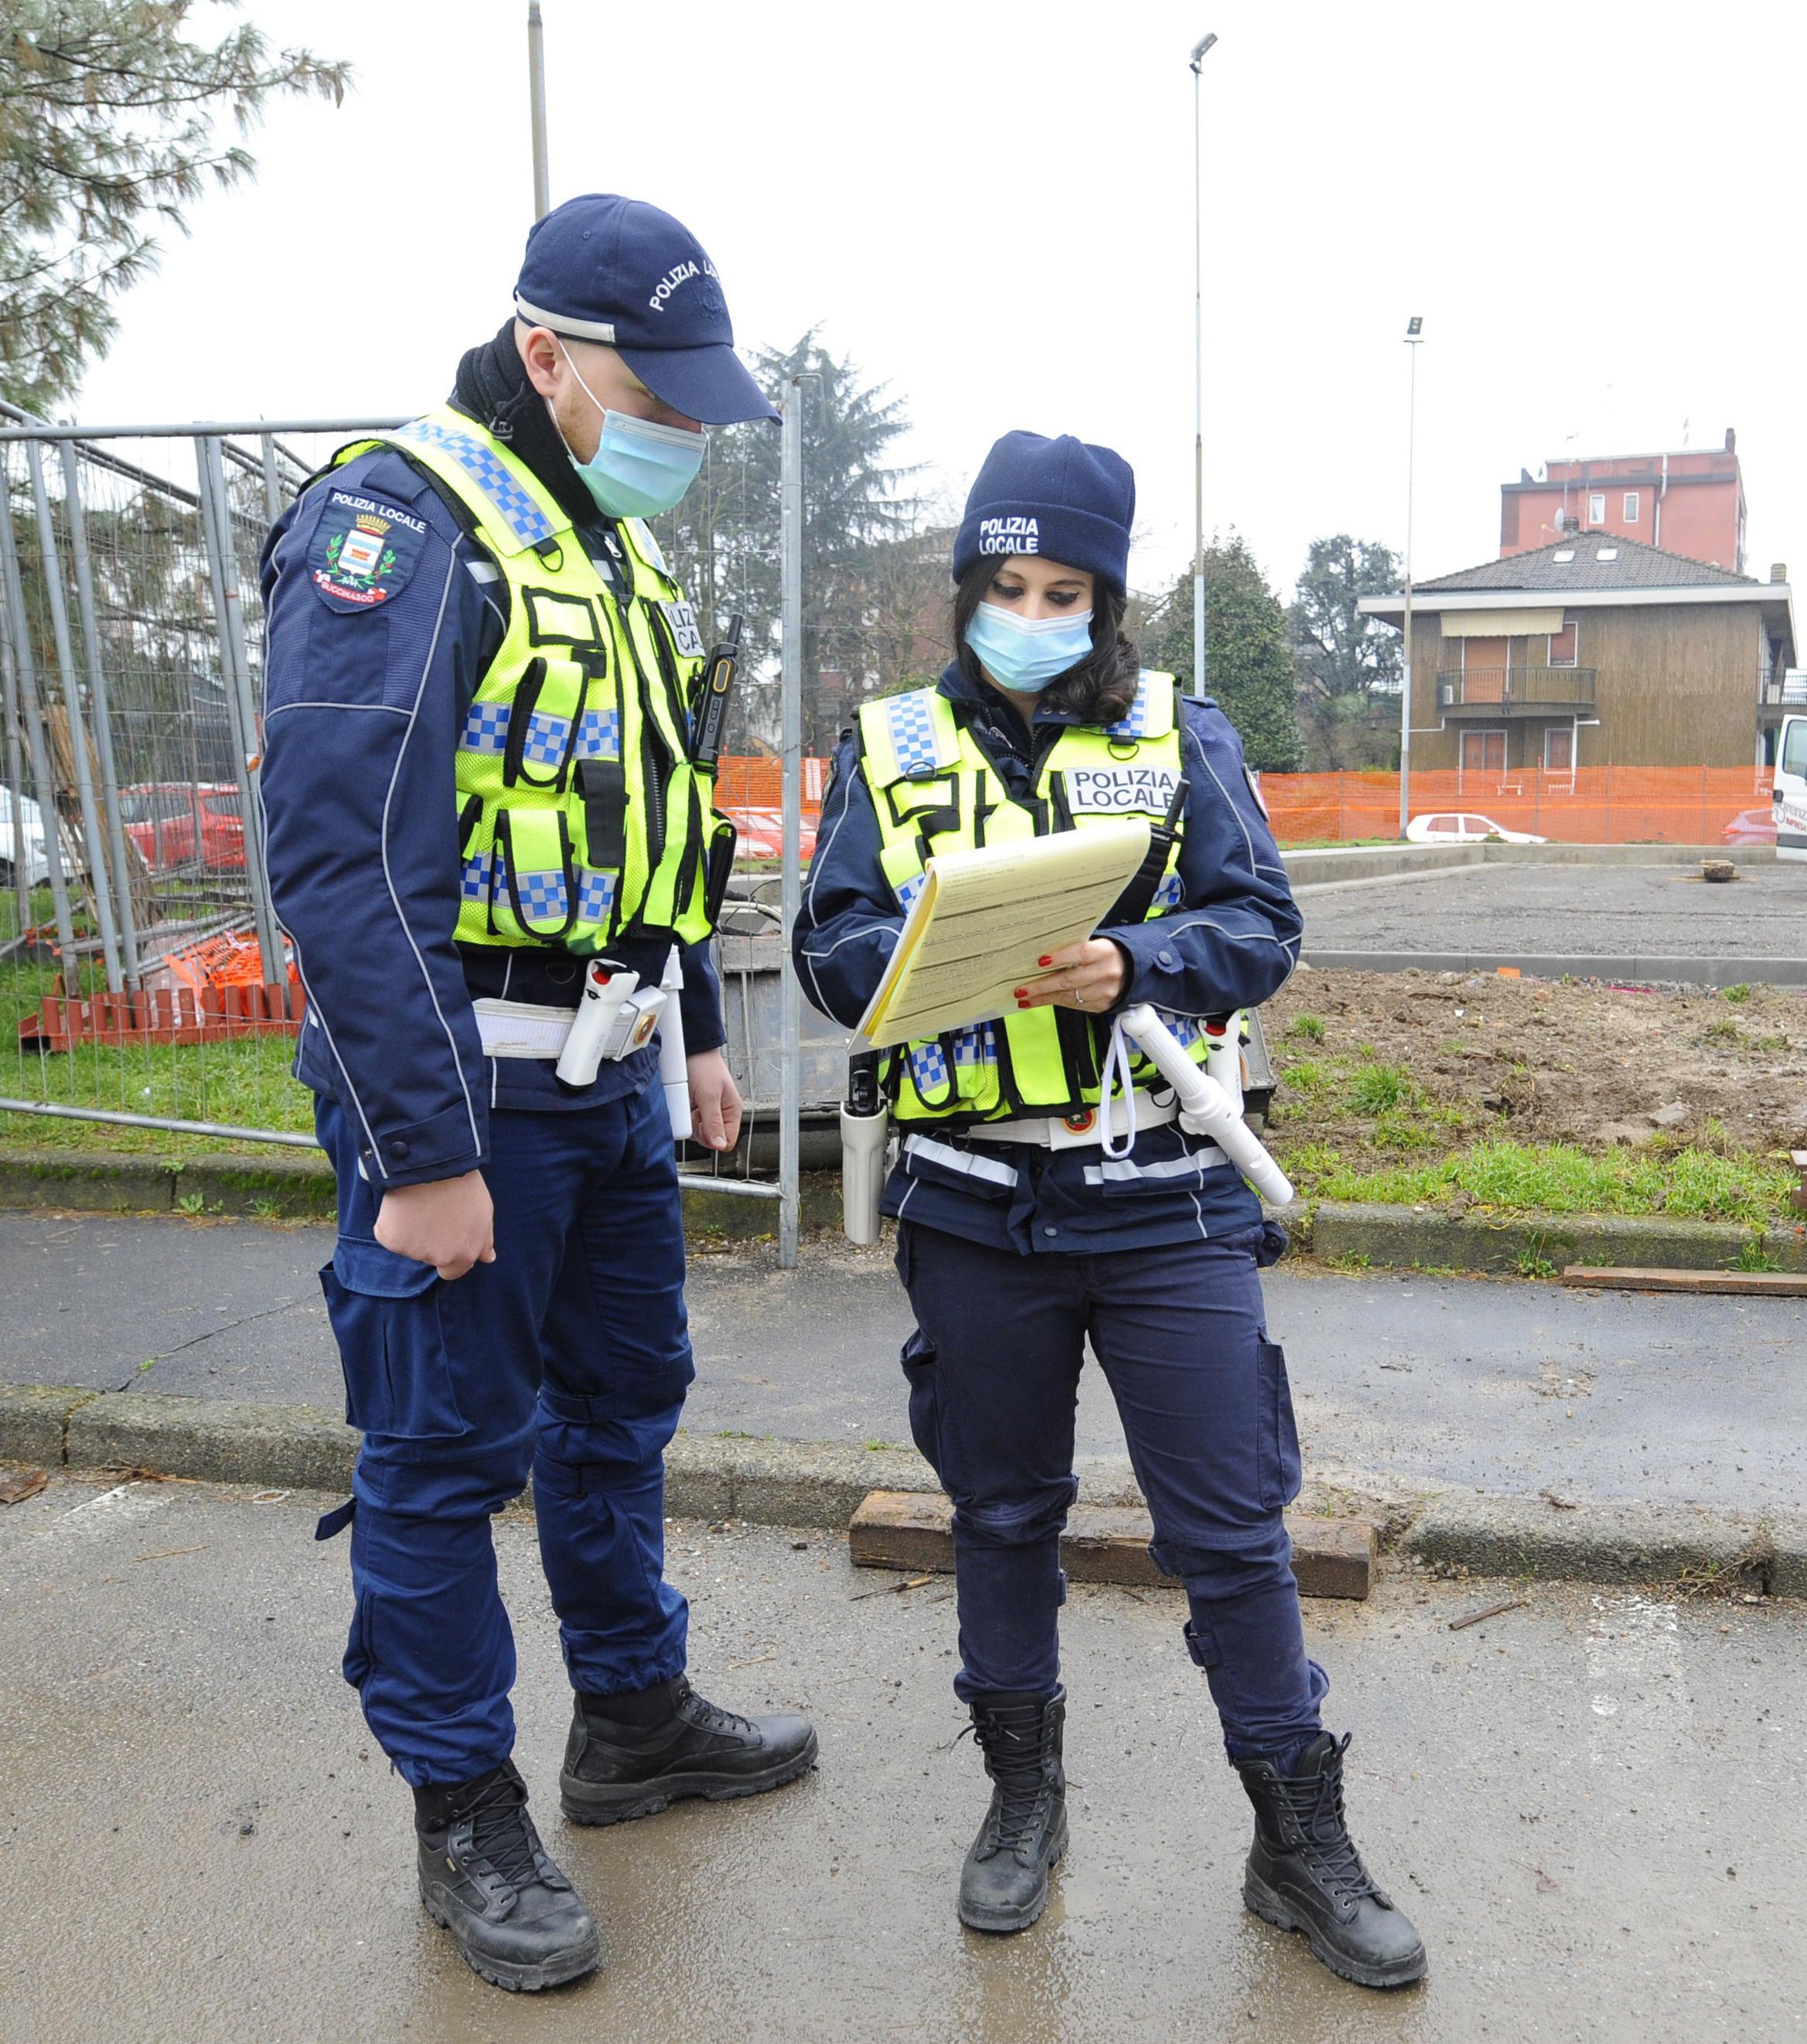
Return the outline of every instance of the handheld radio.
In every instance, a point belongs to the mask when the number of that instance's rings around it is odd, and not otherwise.
[[[731,695],[737,670],[742,617],[737,613],[731,617],[727,637],[709,654],[702,674],[693,732],[692,759],[696,763],[712,769],[719,762],[725,732]]]

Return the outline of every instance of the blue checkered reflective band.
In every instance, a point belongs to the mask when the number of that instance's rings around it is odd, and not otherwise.
[[[531,714],[523,749],[523,760],[539,766],[558,766],[565,755],[570,730],[570,720],[536,711]]]
[[[531,495],[519,484],[492,451],[474,436],[459,432],[431,419],[416,419],[393,436],[397,442],[438,449],[451,456],[491,501],[520,548],[536,544],[557,529]]]
[[[912,1078],[918,1091],[926,1096],[945,1092],[950,1084],[950,1074],[946,1058],[938,1042],[927,1041],[913,1046],[908,1053]]]
[[[591,923],[604,923],[612,912],[619,885],[619,874],[615,871],[580,868],[579,919]]]
[[[1157,1009],[1158,1014],[1183,1048],[1189,1049],[1202,1038],[1204,1033],[1202,1024],[1197,1018],[1173,1014]]]
[[[927,883],[927,876],[926,871],[915,874],[904,882],[896,892],[900,906],[907,912]]]
[[[1177,870],[1164,874],[1152,897],[1151,909],[1158,910],[1181,905],[1184,897],[1184,886]]]
[[[1150,690],[1149,678],[1145,674],[1139,678],[1136,696],[1125,717],[1115,723],[1102,727],[1106,733],[1113,737],[1138,740],[1146,736],[1148,729]]]
[[[930,691],[918,690],[888,700],[886,708],[888,731],[900,772],[907,778],[920,778],[933,773],[938,764],[939,751]]]
[[[501,753],[505,750],[510,709],[508,703],[479,701],[472,704],[460,741],[461,750],[480,753]]]
[[[956,1067],[974,1068],[997,1063],[997,1050],[992,1024],[987,1022],[960,1029],[954,1033],[953,1040]]]
[[[578,757],[620,758],[621,745],[620,712],[612,709],[604,710],[585,710],[581,717],[576,751]]]
[[[461,892],[465,901],[485,901],[489,897],[491,865],[493,855],[490,851],[480,851],[465,858],[462,865]]]
[[[517,875],[520,906],[523,916],[531,922],[562,920],[567,914],[567,901],[565,877],[562,870],[524,872]]]

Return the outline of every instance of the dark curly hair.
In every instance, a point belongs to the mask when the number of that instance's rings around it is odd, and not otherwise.
[[[1127,605],[1125,597],[1100,583],[1095,584],[1091,622],[1092,651],[1085,659],[1048,685],[1041,698],[1052,708],[1075,715],[1088,724],[1109,724],[1126,714],[1134,699],[1141,664],[1138,650],[1122,629]],[[966,630],[1002,563],[994,557],[980,559],[957,582],[953,609],[953,640],[958,665],[970,682],[983,684],[985,680],[978,659],[966,643]]]

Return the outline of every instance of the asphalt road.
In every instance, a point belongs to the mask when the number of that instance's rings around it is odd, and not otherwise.
[[[1073,1839],[1047,1916],[1023,1937],[989,1941],[958,1927],[951,1903],[960,1859],[984,1804],[978,1763],[950,1690],[953,1617],[946,1582],[877,1596],[832,1538],[673,1526],[671,1572],[692,1598],[692,1669],[704,1692],[748,1708],[796,1704],[819,1722],[822,1767],[796,1788],[752,1803],[681,1808],[628,1827],[574,1834],[557,1815],[554,1779],[570,1705],[530,1523],[498,1521],[502,1577],[520,1639],[520,1758],[548,1841],[603,1918],[606,1970],[553,1996],[505,1999],[467,1971],[416,1903],[408,1795],[374,1749],[337,1670],[348,1607],[345,1543],[314,1543],[308,1499],[267,1503],[196,1485],[136,1484],[111,1492],[62,1479],[0,1519],[0,1824],[8,1873],[0,1923],[0,2038],[8,2044],[341,2044],[341,2040],[640,2044],[1019,2044],[1186,2039],[1191,2044],[1778,2044],[1797,2036],[1807,1980],[1807,1862],[1801,1855],[1807,1609],[1534,1589],[1529,1607],[1453,1634],[1449,1620],[1498,1600],[1498,1586],[1389,1576],[1366,1606],[1307,1608],[1311,1651],[1333,1673],[1329,1720],[1356,1734],[1349,1765],[1353,1827],[1374,1869],[1419,1923],[1432,1955],[1429,1983],[1390,1997],[1343,1985],[1239,1905],[1249,1815],[1180,1635],[1177,1594],[1076,1589],[1065,1616]]]
[[[1283,1266],[1265,1277],[1271,1329],[1286,1346],[1309,1467],[1319,1477],[1371,1472],[1494,1491],[1797,1508],[1807,1494],[1807,1302],[1572,1293],[1540,1282],[1312,1274]],[[335,1406],[343,1394],[315,1272],[331,1251],[327,1230],[166,1218],[68,1217],[0,1213],[0,1266],[8,1274],[0,1379]],[[897,1352],[911,1320],[887,1255],[811,1243],[798,1271],[781,1273],[767,1248],[696,1258],[689,1289],[699,1374],[685,1416],[688,1428],[811,1439],[904,1442],[908,1432]],[[1081,1456],[1121,1455],[1123,1440],[1106,1386],[1093,1366],[1081,1381],[1077,1440]]]
[[[1306,951],[1457,954],[1474,952],[1481,932],[1486,948],[1500,955],[1798,958],[1807,954],[1807,865],[1783,863],[1740,866],[1735,883],[1709,886],[1699,880],[1698,866],[1671,867],[1487,865],[1383,884],[1310,893],[1302,897]]]

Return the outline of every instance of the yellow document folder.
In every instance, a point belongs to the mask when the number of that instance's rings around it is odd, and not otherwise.
[[[1015,989],[1045,976],[1038,959],[1090,937],[1139,868],[1149,848],[1149,826],[1145,819],[1126,819],[1007,845],[937,855],[927,862],[925,882],[911,905],[892,959],[860,1025],[860,1035],[880,1049],[999,1016],[1015,1009]]]

